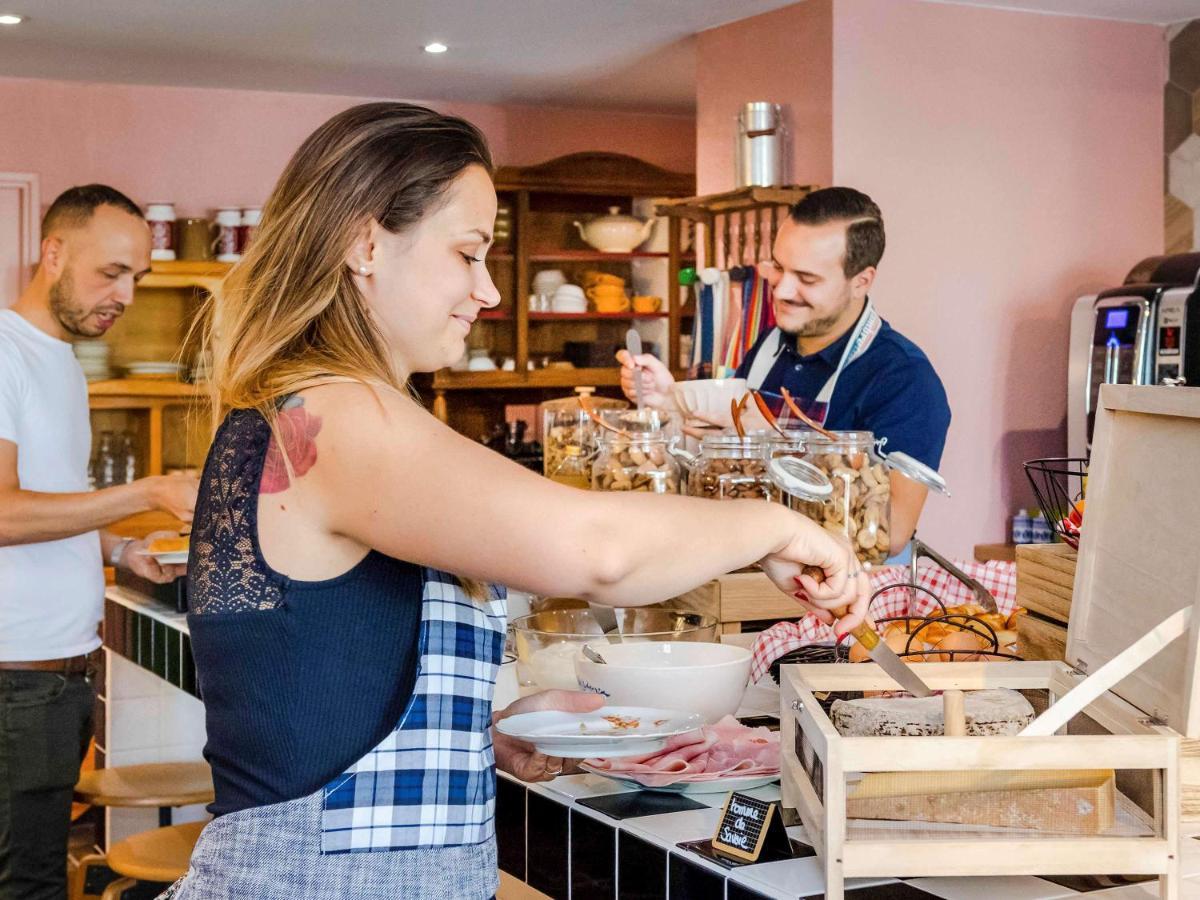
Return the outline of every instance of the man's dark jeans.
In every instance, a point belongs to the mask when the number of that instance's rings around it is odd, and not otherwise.
[[[66,900],[66,863],[72,793],[92,729],[94,698],[93,678],[81,674],[64,676],[53,672],[0,670],[0,900]]]

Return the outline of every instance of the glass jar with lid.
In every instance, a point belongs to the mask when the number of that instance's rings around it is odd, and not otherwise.
[[[709,435],[702,440],[699,453],[688,462],[688,493],[694,496],[723,500],[734,499],[777,499],[777,492],[767,473],[767,438],[763,435],[749,435],[742,437],[732,434]]]
[[[592,397],[593,387],[576,388],[576,396],[547,401],[541,404],[543,456],[543,473],[549,477],[559,471],[573,472],[575,466],[579,464],[585,487],[590,481],[591,463],[597,450],[594,433],[597,428],[583,409],[584,402],[597,412],[628,408],[629,404],[622,399]],[[582,463],[577,459],[563,467],[568,454],[575,458],[582,457]]]
[[[807,428],[801,429],[788,430],[784,433],[772,432],[767,433],[765,438],[767,443],[767,461],[780,457],[791,457],[803,459],[807,441],[815,432]],[[781,500],[794,510],[800,510],[802,502],[800,499],[787,492],[782,492]]]
[[[831,531],[845,536],[853,546],[860,561],[866,564],[880,564],[890,556],[890,472],[882,457],[876,452],[874,435],[868,431],[835,432],[836,441],[814,432],[806,437],[801,457],[823,472],[832,484],[832,494],[823,502],[794,499],[793,507]]]
[[[592,468],[592,489],[606,491],[632,491],[671,494],[679,493],[681,466],[670,453],[672,440],[661,434],[644,434],[632,433],[628,436],[602,430],[598,433],[599,451]]]
[[[573,444],[564,446],[552,469],[545,473],[548,478],[562,484],[587,490],[591,485],[590,469],[591,465],[589,459],[585,454],[582,447]]]

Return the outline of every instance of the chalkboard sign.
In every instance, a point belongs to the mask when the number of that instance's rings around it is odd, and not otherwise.
[[[787,856],[791,856],[791,846],[784,826],[776,811],[777,803],[757,799],[733,791],[724,804],[712,843],[713,849],[721,853],[750,862],[758,861],[765,845],[777,848]]]

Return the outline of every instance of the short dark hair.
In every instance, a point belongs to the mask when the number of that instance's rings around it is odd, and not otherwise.
[[[48,236],[55,230],[78,228],[87,224],[99,206],[113,206],[144,220],[143,212],[128,196],[111,187],[100,183],[72,187],[62,193],[53,201],[42,220],[41,236]]]
[[[846,187],[832,187],[811,192],[789,209],[791,219],[798,224],[819,225],[835,221],[847,221],[845,256],[843,262],[843,269],[847,279],[870,267],[877,266],[883,255],[885,247],[885,233],[881,210],[871,198],[862,192]]]

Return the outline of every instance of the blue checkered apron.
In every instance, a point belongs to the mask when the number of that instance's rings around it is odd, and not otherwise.
[[[423,592],[418,668],[413,695],[398,724],[384,740],[324,788],[321,847],[323,854],[471,845],[490,840],[494,832],[495,778],[493,749],[490,730],[493,687],[503,653],[506,624],[505,589],[492,587],[486,600],[475,600],[466,595],[454,576],[426,568]]]

